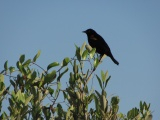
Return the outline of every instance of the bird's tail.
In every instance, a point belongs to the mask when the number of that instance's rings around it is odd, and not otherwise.
[[[110,57],[115,64],[119,65],[119,62],[114,58],[112,54],[111,53]]]

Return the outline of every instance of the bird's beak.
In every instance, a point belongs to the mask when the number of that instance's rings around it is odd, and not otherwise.
[[[81,31],[84,33],[86,33],[86,31]]]

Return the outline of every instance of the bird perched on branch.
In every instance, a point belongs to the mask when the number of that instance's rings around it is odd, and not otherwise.
[[[119,65],[119,62],[114,58],[108,45],[102,37],[92,29],[87,29],[86,31],[82,31],[87,34],[88,40],[89,43],[92,48],[96,48],[96,52],[100,54],[101,56],[101,57],[105,54],[110,57],[115,64]]]

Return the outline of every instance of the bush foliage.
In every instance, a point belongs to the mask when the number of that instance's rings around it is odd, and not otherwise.
[[[118,96],[113,96],[109,99],[107,95],[106,88],[111,76],[108,75],[108,72],[101,71],[100,75],[92,75],[96,70],[100,63],[102,65],[102,61],[105,56],[100,60],[98,56],[96,57],[95,53],[96,49],[89,46],[84,43],[81,47],[76,46],[75,55],[73,58],[65,57],[61,63],[55,61],[51,63],[45,68],[43,68],[39,65],[36,62],[40,55],[40,51],[31,59],[26,59],[24,54],[20,56],[20,57],[16,64],[16,67],[8,66],[8,60],[4,64],[4,70],[1,71],[0,76],[0,119],[16,120],[20,120],[24,119],[29,120],[44,120],[42,119],[51,120],[114,120],[151,120],[152,116],[149,109],[151,105],[141,101],[140,102],[139,108],[134,108],[128,111],[127,115],[122,113],[118,112],[120,99]],[[95,90],[88,83],[94,78],[98,81],[100,90],[101,91]],[[66,78],[65,74],[68,74],[67,82],[65,86],[62,87],[62,79]],[[10,85],[8,86],[5,85],[5,78],[10,79]],[[84,68],[87,63],[89,67]],[[8,105],[4,103],[8,100]],[[63,99],[63,102],[59,101]]]

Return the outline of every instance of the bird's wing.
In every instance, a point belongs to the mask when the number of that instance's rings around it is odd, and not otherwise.
[[[100,42],[96,42],[101,44],[99,45],[102,46],[106,48],[110,48],[109,47],[105,40],[98,34],[97,33],[97,37],[99,41],[102,41]]]
[[[99,47],[95,49],[97,49],[97,52],[98,50],[100,54],[106,54],[110,53],[110,49],[108,45],[105,41],[101,36],[97,34],[97,36],[96,36],[98,40],[96,42],[96,46],[97,46]]]

